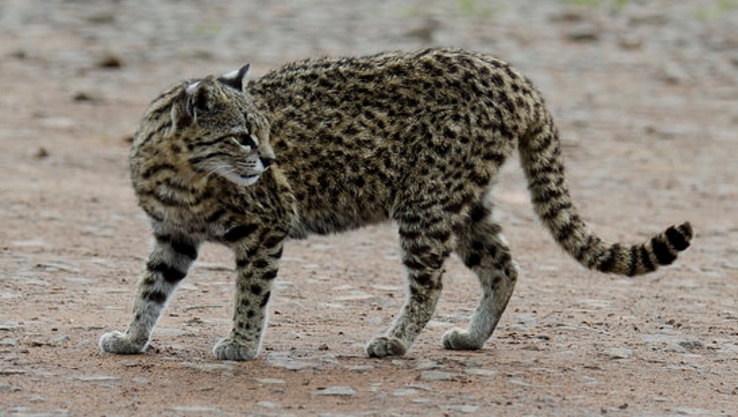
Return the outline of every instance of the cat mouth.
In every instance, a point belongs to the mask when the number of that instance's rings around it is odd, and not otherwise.
[[[242,174],[238,176],[238,180],[237,183],[242,186],[250,186],[256,183],[260,176],[260,174]]]

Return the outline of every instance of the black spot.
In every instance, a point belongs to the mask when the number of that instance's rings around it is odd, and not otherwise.
[[[497,263],[503,265],[507,265],[511,263],[512,261],[511,253],[507,250],[504,250],[500,252],[499,256],[496,260]],[[495,256],[497,248],[495,247],[490,247],[492,248],[488,248],[488,253],[493,257]]]
[[[402,223],[411,224],[416,224],[420,223],[422,219],[421,218],[418,214],[411,212],[407,212],[409,213],[405,213],[394,216],[397,221]]]
[[[505,86],[504,85],[505,83],[501,75],[496,73],[494,74],[492,74],[490,78],[492,82],[492,83],[499,87]]]
[[[424,268],[425,266],[420,262],[412,258],[407,257],[403,260],[403,264],[408,268],[412,270],[420,270]]]
[[[261,295],[263,290],[261,286],[257,284],[252,284],[250,288],[251,293],[258,296],[259,295]]]
[[[423,273],[416,275],[412,276],[413,280],[419,285],[426,288],[432,286],[432,274],[428,273]]]
[[[473,268],[477,266],[481,263],[481,256],[477,253],[473,253],[465,259],[465,264],[469,269]]]
[[[556,239],[558,242],[562,242],[566,240],[570,237],[573,232],[575,227],[573,222],[569,221],[571,222],[568,222],[564,225],[559,228],[556,232]]]
[[[142,179],[148,179],[155,174],[161,171],[167,170],[171,171],[176,172],[176,168],[172,165],[168,163],[162,163],[151,166],[145,170],[140,174]]]
[[[275,269],[276,270],[271,270],[267,271],[262,275],[262,279],[265,280],[272,280],[276,278],[278,273],[279,272]]]
[[[639,245],[639,255],[640,261],[644,267],[647,273],[656,269],[652,261],[651,261],[649,253],[645,246],[646,245]]]
[[[472,223],[476,223],[486,218],[489,214],[489,210],[481,204],[478,203],[471,206],[469,212],[470,219]]]
[[[601,242],[601,239],[593,235],[588,236],[584,245],[580,246],[575,257],[579,262],[584,262],[586,256],[589,255],[593,247]],[[588,267],[592,267],[591,263]]]
[[[240,269],[246,267],[250,262],[250,258],[239,258],[237,259],[236,260],[236,267]]]
[[[215,222],[226,213],[223,209],[217,209],[217,210],[213,212],[213,213],[206,217],[205,221],[210,224]]]
[[[539,190],[533,198],[533,203],[537,205],[551,201],[559,200],[563,198],[568,196],[565,190],[556,188],[552,189],[547,189]]]
[[[420,237],[420,232],[415,230],[407,229],[409,228],[400,227],[399,230],[399,235],[403,238],[409,240],[414,240]]]
[[[265,267],[269,266],[269,261],[265,259],[259,259],[255,261],[254,260],[253,265],[254,267],[260,269],[267,268]]]
[[[248,309],[246,316],[248,317],[246,318],[251,318],[255,317],[255,313],[256,314],[254,310],[250,309],[249,311]]]
[[[157,241],[162,244],[167,244],[171,246],[174,251],[187,257],[193,260],[197,258],[198,254],[196,246],[186,241],[173,238],[172,236],[166,235],[164,236],[156,236]]]
[[[440,269],[443,265],[445,259],[448,255],[449,254],[445,253],[444,252],[443,257],[438,257],[434,256],[429,259],[425,260],[426,265],[427,264],[429,268],[434,269]]]
[[[492,283],[492,287],[494,290],[498,289],[498,288],[502,281],[502,277],[498,276],[497,276],[493,279]]]
[[[657,237],[651,240],[651,244],[653,251],[654,255],[656,256],[657,260],[660,265],[669,265],[676,259],[676,255],[672,254],[667,244]]]
[[[448,240],[451,235],[451,231],[449,230],[441,229],[443,230],[436,230],[432,231],[427,234],[427,237],[434,239],[440,242],[444,242]]]
[[[540,215],[541,219],[545,222],[549,222],[556,218],[561,211],[567,211],[573,207],[572,203],[569,201],[563,201],[565,202],[551,203],[550,209]]]
[[[528,144],[528,148],[529,152],[536,154],[541,152],[551,146],[551,145],[554,140],[554,135],[547,134],[545,135],[536,137]]]
[[[154,273],[160,273],[163,277],[166,282],[171,283],[176,283],[182,280],[186,276],[186,272],[179,271],[178,269],[163,262],[150,261],[146,264],[146,268],[150,271]]]
[[[162,304],[166,301],[167,297],[165,293],[161,291],[152,291],[144,294],[144,298],[148,299],[151,302],[158,304]]]
[[[446,212],[456,214],[460,212],[465,205],[465,202],[462,200],[458,200],[460,201],[456,201],[450,202],[445,205],[444,209]]]
[[[223,240],[227,242],[232,243],[239,241],[249,236],[260,227],[256,224],[252,224],[248,225],[237,226],[232,228],[223,236]]]
[[[254,246],[254,247],[248,249],[246,254],[246,258],[249,260],[253,258],[256,254],[258,252],[259,248],[258,246]]]
[[[690,246],[690,242],[687,240],[685,235],[679,230],[676,227],[672,226],[666,230],[665,234],[669,242],[677,251],[681,251],[686,249]]]
[[[283,242],[284,238],[282,235],[274,235],[270,236],[267,236],[262,243],[265,248],[270,249],[274,248],[275,247]]]
[[[268,304],[271,294],[270,290],[263,295],[259,305],[260,308],[263,308]]]
[[[617,261],[617,255],[621,249],[621,245],[617,243],[610,247],[605,258],[603,260],[597,267],[599,271],[607,273],[613,271],[616,265]]]
[[[268,255],[269,258],[276,259],[280,259],[282,256],[283,252],[283,248],[280,248],[276,253]]]

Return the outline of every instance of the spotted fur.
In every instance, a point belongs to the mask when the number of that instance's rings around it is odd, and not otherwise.
[[[235,255],[237,277],[232,331],[213,351],[217,359],[244,360],[256,357],[266,321],[266,309],[286,238],[338,232],[392,219],[397,225],[409,285],[406,303],[386,333],[369,341],[367,355],[378,357],[405,354],[434,312],[442,287],[443,261],[455,252],[478,277],[484,294],[466,330],[454,329],[443,335],[443,346],[450,349],[480,349],[490,337],[511,296],[519,272],[494,218],[489,194],[501,164],[518,148],[535,210],[556,241],[582,265],[599,271],[631,276],[647,273],[674,261],[678,253],[689,246],[693,233],[689,223],[673,226],[642,244],[632,246],[604,242],[587,228],[573,204],[566,185],[558,133],[539,93],[515,68],[491,56],[459,50],[431,49],[412,53],[391,52],[366,57],[313,59],[290,64],[247,83],[247,67],[218,78],[210,76],[177,84],[155,99],[145,113],[134,141],[130,157],[132,183],[140,204],[150,218],[154,244],[134,296],[132,319],[126,331],[103,334],[99,345],[104,352],[133,353],[144,351],[161,310],[196,258],[202,241],[215,241],[231,247]]]

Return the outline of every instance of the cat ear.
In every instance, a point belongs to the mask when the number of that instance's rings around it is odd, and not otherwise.
[[[218,81],[239,91],[243,91],[248,82],[248,73],[250,68],[250,64],[248,63],[242,67],[238,70],[235,70],[223,75],[217,79]]]
[[[214,100],[218,93],[215,85],[215,80],[213,76],[209,76],[201,80],[194,82],[186,87],[186,111],[191,117],[196,118],[197,113],[202,112],[207,112],[211,110],[213,106]]]
[[[171,109],[172,133],[178,129],[187,126],[197,119],[197,115],[211,110],[217,93],[214,77],[209,76],[204,79],[192,82],[185,86],[175,101]]]
[[[188,109],[188,101],[189,95],[186,90],[182,90],[174,101],[170,111],[170,115],[172,126],[166,134],[166,136],[170,136],[175,133],[178,129],[186,127],[194,120]]]

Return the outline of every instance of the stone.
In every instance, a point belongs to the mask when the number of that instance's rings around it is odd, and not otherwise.
[[[420,370],[428,370],[442,368],[444,365],[436,361],[432,360],[419,360],[415,365],[415,369]]]
[[[418,394],[420,391],[416,389],[410,388],[398,388],[393,391],[392,395],[398,397],[412,396]]]
[[[470,368],[470,369],[463,370],[466,375],[474,376],[493,377],[497,375],[498,375],[498,371],[479,368]]]
[[[567,38],[572,41],[581,42],[594,42],[599,40],[600,36],[600,29],[596,25],[586,22],[581,22],[583,23],[575,24],[567,33]]]
[[[448,372],[430,370],[428,371],[423,371],[420,376],[420,380],[427,381],[448,381],[454,378],[455,374]]]
[[[275,385],[286,384],[285,380],[281,379],[273,378],[255,378],[256,382],[263,384],[271,384]]]
[[[474,414],[478,411],[479,407],[474,405],[454,405],[449,407],[449,410],[466,414]]]
[[[610,359],[617,360],[625,359],[629,359],[632,355],[633,351],[627,348],[609,348],[602,351],[602,355]]]
[[[333,386],[331,387],[327,387],[323,389],[319,389],[313,392],[313,395],[330,396],[355,396],[356,392],[353,388],[346,386]]]
[[[346,370],[354,372],[362,372],[374,369],[374,366],[370,365],[357,365],[355,366],[348,366],[347,365]]]

